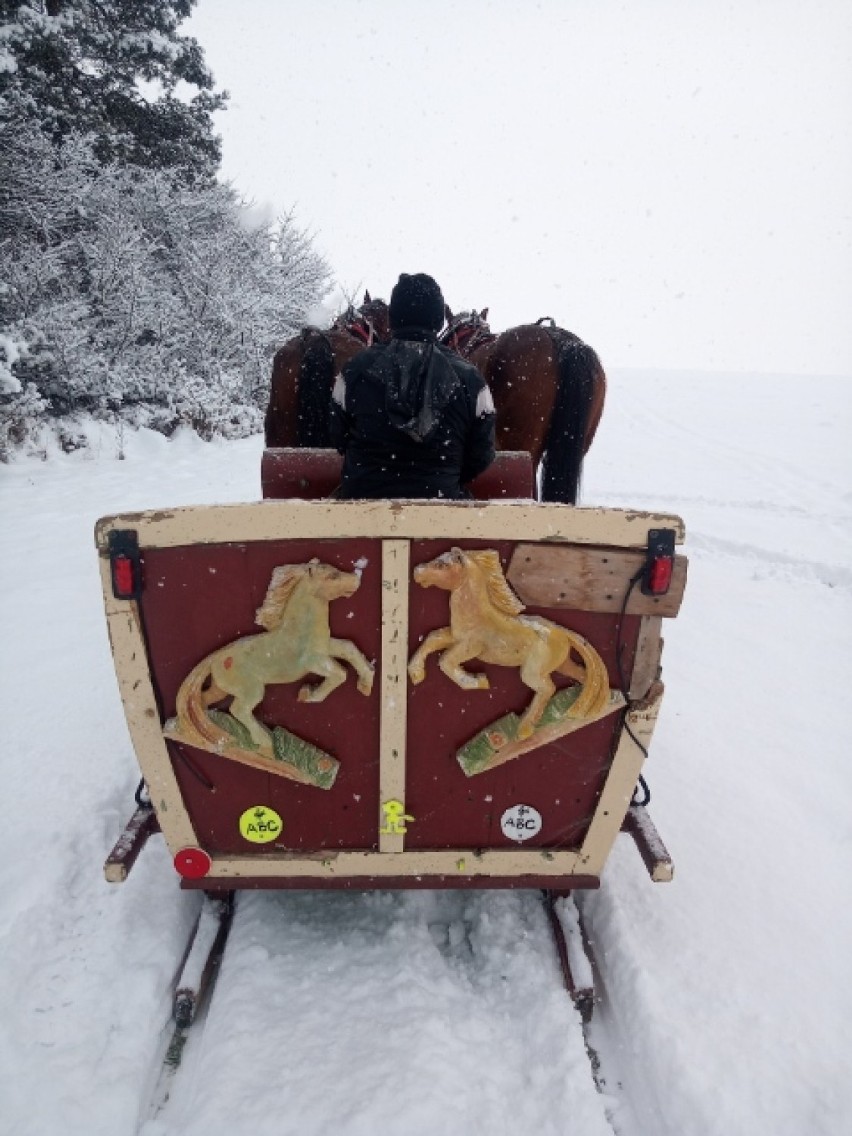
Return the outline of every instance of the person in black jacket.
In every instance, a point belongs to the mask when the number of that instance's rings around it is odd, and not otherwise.
[[[479,371],[436,341],[444,320],[444,300],[439,286],[428,274],[401,275],[390,296],[389,315],[392,338],[388,344],[377,344],[358,354],[335,380],[330,419],[332,444],[344,457],[340,498],[467,498],[464,486],[491,464],[495,455],[495,413],[490,391]]]

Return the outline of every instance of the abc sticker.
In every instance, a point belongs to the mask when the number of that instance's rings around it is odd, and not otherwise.
[[[526,841],[539,833],[542,827],[542,816],[536,809],[526,805],[520,804],[507,809],[501,817],[501,828],[505,837],[519,843]]]
[[[281,818],[277,812],[265,806],[255,806],[244,811],[239,819],[239,830],[244,839],[250,842],[261,844],[273,841],[281,835],[283,827]]]

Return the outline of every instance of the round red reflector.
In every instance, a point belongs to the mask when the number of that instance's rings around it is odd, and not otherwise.
[[[175,869],[182,877],[192,879],[201,879],[210,872],[212,865],[211,857],[202,849],[195,847],[186,847],[176,853],[173,861]]]

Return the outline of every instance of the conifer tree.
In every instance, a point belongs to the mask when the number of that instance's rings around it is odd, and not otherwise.
[[[219,166],[220,144],[213,131],[212,114],[226,101],[226,94],[214,91],[214,81],[196,39],[178,34],[178,27],[189,15],[197,0],[0,0],[0,105],[8,118],[33,120],[56,145],[73,132],[91,135],[97,159],[171,170],[185,181],[212,181]]]

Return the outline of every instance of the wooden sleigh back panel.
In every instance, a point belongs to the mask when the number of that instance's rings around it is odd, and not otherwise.
[[[116,668],[133,743],[164,835],[185,887],[596,886],[631,799],[660,707],[660,621],[677,614],[685,582],[686,560],[677,555],[666,594],[645,595],[633,579],[645,563],[649,532],[667,531],[682,543],[684,526],[677,516],[518,502],[429,503],[268,500],[258,504],[187,508],[104,518],[97,527],[105,601]]]

